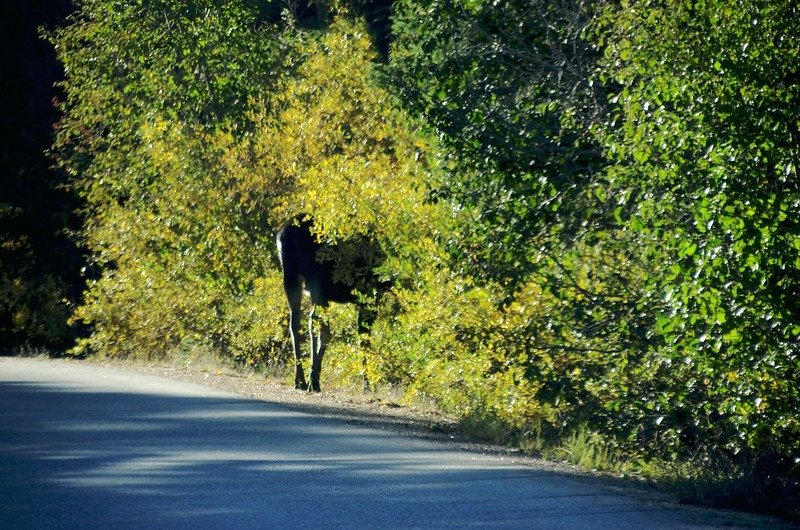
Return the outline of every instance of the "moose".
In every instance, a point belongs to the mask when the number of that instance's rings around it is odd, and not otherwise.
[[[357,305],[359,333],[367,332],[375,317],[375,312],[362,303],[365,295],[376,294],[387,289],[390,283],[380,281],[374,269],[385,260],[385,256],[378,246],[365,238],[358,238],[335,244],[321,243],[313,231],[313,219],[307,215],[298,215],[284,224],[277,234],[277,248],[283,275],[283,284],[289,308],[289,325],[295,360],[295,389],[320,392],[320,377],[322,361],[331,334],[328,322],[324,318],[319,320],[319,335],[315,334],[315,307],[328,307],[329,303],[353,303]],[[310,296],[312,306],[308,320],[311,356],[310,387],[306,380],[301,361],[302,357],[300,341],[301,311],[302,296],[304,292]]]

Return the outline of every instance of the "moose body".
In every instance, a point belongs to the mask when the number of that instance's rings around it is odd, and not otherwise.
[[[384,257],[375,246],[363,241],[351,241],[336,245],[323,245],[312,232],[313,221],[307,216],[298,216],[286,223],[277,234],[277,246],[283,274],[283,284],[289,309],[289,327],[295,359],[295,389],[320,391],[320,377],[322,361],[330,336],[330,327],[324,319],[320,319],[319,335],[314,334],[314,307],[328,307],[330,302],[341,303],[358,303],[357,287],[363,289],[367,287],[380,288],[386,285],[379,283],[373,269]],[[302,358],[300,333],[301,321],[301,304],[304,291],[310,295],[312,306],[308,320],[311,354],[310,388],[306,381],[301,362]],[[359,331],[365,331],[371,322],[373,314],[358,304]],[[336,268],[348,265],[351,270],[342,272]],[[351,259],[338,259],[343,255]]]

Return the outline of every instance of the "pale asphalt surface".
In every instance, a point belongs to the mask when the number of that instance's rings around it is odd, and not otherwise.
[[[459,528],[471,526],[550,529],[603,528],[616,529],[761,527],[764,521],[727,512],[667,507],[564,474],[503,462],[499,458],[461,450],[438,443],[314,416],[300,411],[206,387],[112,367],[81,363],[0,357],[0,528],[237,528]]]

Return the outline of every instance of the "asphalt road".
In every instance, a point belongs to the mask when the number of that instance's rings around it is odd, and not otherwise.
[[[659,506],[576,477],[506,463],[495,457],[456,449],[440,444],[315,416],[205,387],[87,363],[0,358],[0,528],[237,528],[457,528],[473,526],[525,528],[602,528],[621,529],[737,527],[736,517],[726,513]]]

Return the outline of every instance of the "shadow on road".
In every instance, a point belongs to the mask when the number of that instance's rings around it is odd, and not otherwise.
[[[456,527],[476,525],[537,528],[698,528],[709,522],[689,518],[682,512],[667,510],[554,473],[501,464],[497,460],[419,440],[312,416],[270,404],[218,393],[209,396],[85,390],[77,386],[26,382],[0,382],[0,515],[6,528],[151,528],[394,527]]]

